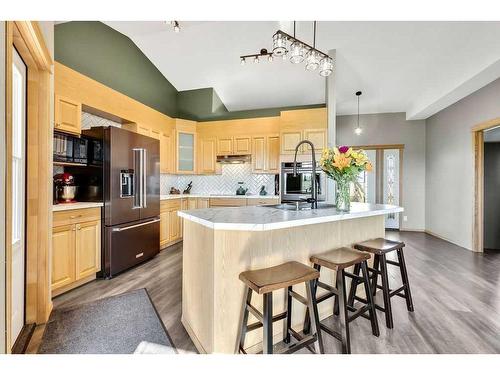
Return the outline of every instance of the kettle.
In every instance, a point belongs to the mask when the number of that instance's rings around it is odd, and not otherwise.
[[[239,187],[238,188],[236,191],[236,195],[246,195],[248,188],[244,188],[243,186],[244,182],[238,182]]]

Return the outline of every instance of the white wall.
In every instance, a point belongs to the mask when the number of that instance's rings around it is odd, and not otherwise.
[[[5,22],[0,21],[0,150],[3,150],[0,153],[0,213],[1,217],[0,222],[5,224],[5,155],[5,117]],[[6,294],[5,273],[6,269],[5,254],[5,227],[2,223],[0,226],[0,353],[6,353],[5,342],[5,336]]]
[[[412,121],[407,121],[404,113],[383,113],[381,114],[360,115],[360,124],[364,132],[359,136],[354,134],[354,130],[357,116],[337,116],[337,145],[360,145],[404,144],[403,161],[403,192],[402,197],[407,221],[402,223],[402,230],[425,230],[425,151],[426,129],[424,120]]]
[[[500,79],[497,80],[432,116],[426,120],[426,226],[429,231],[450,241],[468,249],[472,249],[473,197],[473,168],[474,160],[471,128],[477,124],[500,116]]]

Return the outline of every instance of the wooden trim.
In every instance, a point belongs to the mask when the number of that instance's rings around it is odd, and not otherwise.
[[[490,129],[495,127],[500,126],[500,117],[498,117],[478,124],[472,127],[471,131],[474,132],[476,132]]]
[[[478,124],[472,127],[472,142],[474,158],[474,185],[473,200],[474,204],[473,209],[472,248],[473,252],[483,252],[484,228],[484,131],[500,126],[500,117],[499,117]]]
[[[11,166],[12,162],[11,139],[12,118],[10,113],[12,104],[12,85],[11,81],[12,71],[12,47],[16,48],[27,67],[27,95],[26,156],[27,163],[26,174],[26,291],[25,317],[26,323],[45,323],[52,309],[49,273],[50,235],[52,228],[52,195],[51,182],[52,128],[50,122],[50,79],[52,62],[37,21],[7,21],[6,33],[6,71],[7,89],[6,93],[7,129],[7,181],[11,180]],[[6,206],[7,294],[7,343],[7,350],[11,351],[11,313],[12,259],[10,242],[12,208],[10,184],[7,184]]]
[[[474,204],[473,231],[472,236],[473,250],[475,252],[483,252],[484,226],[484,135],[483,130],[473,132],[474,163]]]
[[[6,115],[5,122],[6,130],[5,128],[6,155],[5,159],[6,181],[12,181],[12,56],[13,34],[13,23],[7,20],[6,25],[6,33],[5,54],[6,58],[5,81],[5,111]],[[6,322],[5,329],[6,327],[5,343],[6,353],[10,354],[12,349],[11,342],[11,326],[12,304],[11,287],[12,289],[12,223],[10,219],[12,216],[12,183],[6,183],[5,194],[5,235],[6,269],[6,313],[5,318]]]
[[[399,206],[403,207],[403,170],[404,172],[403,165],[403,154],[404,148],[400,148],[399,151]],[[403,221],[404,212],[400,213],[399,214],[399,230],[401,230]]]
[[[405,145],[403,144],[385,144],[381,145],[352,145],[351,147],[359,149],[368,150],[374,150],[393,149],[404,149]]]

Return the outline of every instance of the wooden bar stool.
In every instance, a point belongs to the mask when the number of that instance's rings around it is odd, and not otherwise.
[[[320,322],[320,328],[342,342],[342,353],[347,354],[351,353],[350,342],[349,323],[361,316],[370,320],[373,335],[379,336],[379,329],[370,286],[367,262],[370,258],[369,254],[349,248],[344,247],[321,254],[311,256],[310,260],[314,264],[314,268],[319,272],[322,266],[332,270],[336,271],[336,283],[335,287],[331,286],[320,281],[315,282],[313,293],[316,297],[317,303],[322,302],[332,297],[335,297],[334,308],[334,314],[336,314],[336,309],[340,310],[340,322],[341,328],[340,332],[333,331],[331,328]],[[350,278],[364,284],[366,295],[365,305],[358,309],[348,303],[346,292],[346,277]],[[354,265],[362,270],[362,276],[351,274],[344,269]],[[310,320],[307,312],[304,327],[305,334],[309,331]],[[320,296],[316,296],[318,286],[323,289],[327,290],[327,293]],[[349,316],[348,311],[354,312]]]
[[[316,353],[323,353],[323,345],[319,328],[319,322],[316,301],[312,292],[315,280],[319,277],[319,271],[298,262],[293,261],[269,268],[242,272],[239,277],[247,286],[243,307],[243,311],[240,323],[240,329],[238,341],[239,353],[245,353],[244,346],[245,337],[247,332],[263,327],[263,354],[273,354],[273,322],[285,319],[283,335],[284,342],[289,345],[277,353],[281,354],[292,353],[314,343]],[[313,316],[312,323],[313,333],[309,335],[304,335],[292,329],[291,325],[292,309],[292,297],[305,305],[309,314]],[[272,292],[279,289],[287,289],[287,310],[273,317],[272,308],[273,303]],[[263,314],[250,304],[253,291],[263,296]],[[306,287],[307,299],[293,291],[293,286],[304,282]],[[249,312],[257,318],[258,322],[248,325],[248,316]],[[298,341],[290,345],[291,335]]]
[[[406,299],[407,310],[411,312],[414,311],[409,282],[408,277],[407,270],[403,253],[404,242],[393,241],[382,238],[378,238],[353,245],[356,249],[374,254],[374,261],[373,268],[368,268],[371,273],[372,285],[372,292],[375,297],[377,288],[382,289],[383,295],[384,307],[375,304],[376,308],[384,312],[386,319],[386,325],[389,329],[393,329],[393,318],[390,298],[396,296]],[[401,276],[403,285],[396,289],[392,290],[389,286],[387,267],[388,264],[396,266],[400,268]],[[397,251],[398,262],[392,261],[386,259],[386,254],[392,251]],[[378,285],[378,277],[380,274],[382,285]],[[355,282],[352,286],[354,290],[357,286]],[[350,294],[353,296],[355,295],[355,290]]]

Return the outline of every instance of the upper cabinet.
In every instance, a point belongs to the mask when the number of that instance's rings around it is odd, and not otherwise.
[[[235,137],[227,136],[218,136],[217,139],[217,155],[251,155],[251,136],[233,136]]]
[[[174,173],[173,152],[173,147],[172,132],[160,132],[159,137],[160,135],[160,173]]]
[[[310,109],[286,111],[281,112],[280,120],[281,154],[294,154],[296,145],[303,140],[308,140],[313,143],[316,153],[320,153],[323,148],[327,147],[327,113],[326,108],[317,108],[315,109]],[[310,152],[310,145],[302,145],[299,150],[299,154]]]
[[[217,139],[214,137],[199,137],[198,142],[199,146],[199,150],[198,173],[203,174],[213,174],[217,173],[216,152]]]
[[[280,155],[280,148],[279,135],[270,135],[254,136],[252,139],[252,171],[255,173],[270,173],[274,174],[279,173]]]
[[[55,95],[55,110],[54,114],[55,120],[54,128],[59,131],[66,132],[74,134],[81,134],[81,120],[82,108],[81,103],[59,95]]]
[[[194,174],[196,171],[196,122],[187,120],[176,119],[175,131],[176,155],[175,159],[176,161],[175,171],[179,174]]]

